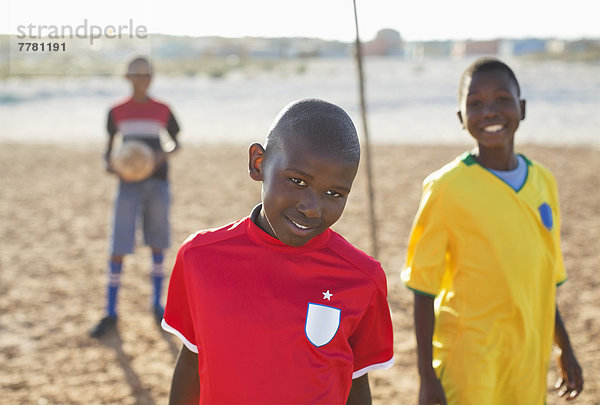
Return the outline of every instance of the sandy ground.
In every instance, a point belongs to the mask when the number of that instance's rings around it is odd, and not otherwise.
[[[0,153],[0,402],[4,404],[61,404],[82,403],[163,404],[167,402],[173,365],[180,345],[177,339],[159,330],[150,313],[149,252],[141,246],[126,261],[120,299],[120,321],[117,333],[99,341],[88,337],[88,329],[101,317],[104,300],[108,221],[116,180],[102,171],[100,146],[81,147],[1,144]],[[577,404],[600,404],[600,299],[599,288],[600,216],[600,149],[526,146],[519,149],[550,167],[558,178],[563,216],[563,251],[570,279],[559,291],[558,301],[586,378],[586,387]],[[369,373],[375,404],[415,404],[418,386],[412,325],[412,296],[401,283],[399,273],[404,261],[407,237],[420,195],[420,184],[424,176],[466,149],[459,147],[377,146],[373,151],[378,222],[379,256],[389,277],[389,294],[395,325],[395,366],[390,370]],[[171,266],[177,246],[194,230],[223,224],[246,215],[259,198],[259,185],[247,177],[247,145],[188,147],[173,160],[173,196],[172,223],[174,246],[167,254],[166,265]],[[365,169],[360,172],[345,213],[335,228],[361,249],[371,252],[367,212]],[[553,363],[547,380],[555,381],[556,369]],[[550,392],[548,404],[562,403]]]

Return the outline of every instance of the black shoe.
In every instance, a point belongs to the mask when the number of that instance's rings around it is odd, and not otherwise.
[[[153,306],[153,312],[155,320],[158,325],[162,325],[161,324],[164,314],[164,309],[160,304]]]
[[[117,321],[117,316],[106,316],[101,319],[99,323],[90,331],[90,336],[93,338],[99,338],[103,336],[109,332],[115,329]]]

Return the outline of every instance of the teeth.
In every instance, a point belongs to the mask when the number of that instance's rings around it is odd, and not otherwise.
[[[307,230],[311,228],[310,227],[304,226],[290,219],[290,220],[294,225],[303,230]]]
[[[501,125],[492,125],[484,128],[485,131],[488,132],[499,132],[504,127]]]

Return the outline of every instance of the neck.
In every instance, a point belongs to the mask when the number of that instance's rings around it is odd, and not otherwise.
[[[518,164],[513,148],[499,149],[501,148],[488,149],[480,147],[473,152],[473,155],[479,164],[489,169],[495,170],[506,171],[511,170],[516,168]]]
[[[277,239],[278,239],[269,223],[263,208],[262,209],[262,205],[260,211],[256,217],[256,221],[254,221],[257,226],[265,232],[271,236]]]
[[[148,97],[146,93],[134,93],[133,98],[136,102],[144,102],[148,100]]]

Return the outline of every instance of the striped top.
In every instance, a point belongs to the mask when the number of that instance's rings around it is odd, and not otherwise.
[[[168,106],[149,97],[145,102],[139,102],[131,98],[124,102],[115,106],[109,111],[107,123],[107,130],[110,137],[112,138],[118,133],[122,134],[124,142],[135,139],[147,143],[153,150],[158,151],[162,150],[160,138],[161,131],[164,129],[175,142],[179,130],[179,126],[173,114]],[[167,180],[168,166],[166,160],[155,172],[152,177]]]

